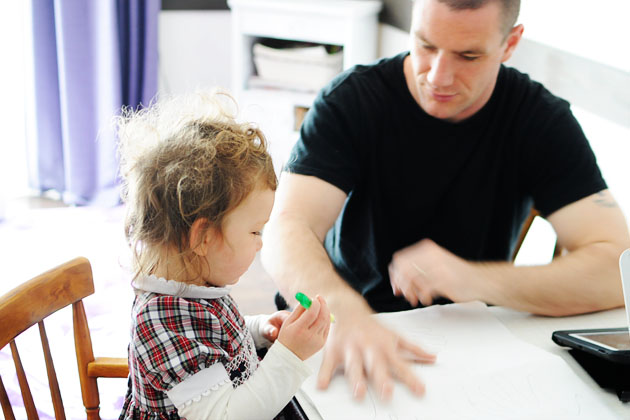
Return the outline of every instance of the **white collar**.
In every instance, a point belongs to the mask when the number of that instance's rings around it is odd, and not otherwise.
[[[188,298],[218,299],[229,294],[231,288],[225,287],[209,287],[194,285],[166,279],[151,274],[137,277],[132,283],[132,287],[138,292],[150,292]]]

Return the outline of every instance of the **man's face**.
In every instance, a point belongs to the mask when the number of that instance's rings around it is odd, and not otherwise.
[[[501,7],[498,2],[491,2],[476,10],[453,10],[436,0],[417,0],[418,4],[414,6],[411,34],[410,58],[405,61],[405,75],[410,92],[423,110],[433,117],[455,122],[464,120],[475,114],[487,103],[493,91],[501,64],[510,57],[522,33],[522,25],[515,27],[506,38],[501,29]]]

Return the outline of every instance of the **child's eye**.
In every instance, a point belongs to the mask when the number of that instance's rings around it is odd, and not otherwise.
[[[257,236],[260,236],[261,235],[261,231],[253,231],[255,232],[250,232],[253,234]]]

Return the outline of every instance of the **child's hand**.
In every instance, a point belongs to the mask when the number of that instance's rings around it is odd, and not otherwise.
[[[278,338],[278,334],[281,327],[287,318],[290,316],[291,312],[283,310],[284,311],[278,311],[272,314],[267,321],[262,327],[262,336],[270,342],[274,342]]]
[[[278,340],[295,354],[302,360],[305,360],[322,348],[326,341],[330,327],[330,312],[324,299],[320,296],[316,296],[308,310],[299,305],[296,308],[283,323],[278,334]]]

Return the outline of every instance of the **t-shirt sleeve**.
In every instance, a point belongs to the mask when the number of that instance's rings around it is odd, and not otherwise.
[[[348,195],[360,178],[357,148],[357,140],[360,136],[357,114],[359,104],[355,101],[351,83],[338,84],[345,80],[337,80],[329,87],[320,92],[306,115],[300,130],[300,136],[291,153],[284,170],[288,172],[317,177],[341,189]]]
[[[171,296],[162,296],[151,300],[137,313],[134,335],[132,343],[137,365],[151,386],[158,391],[167,391],[177,384],[204,369],[215,366],[211,371],[216,375],[207,379],[209,386],[229,380],[223,364],[228,353],[221,347],[229,344],[223,335],[221,323],[211,312],[194,302]]]
[[[525,178],[526,187],[533,198],[535,208],[545,217],[567,205],[607,188],[606,183],[596,162],[596,158],[580,125],[571,112],[568,103],[562,100],[559,106],[545,118],[538,119],[544,123],[539,124],[531,134],[534,138],[531,146],[524,151],[525,163],[529,169]]]

